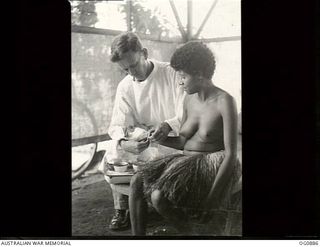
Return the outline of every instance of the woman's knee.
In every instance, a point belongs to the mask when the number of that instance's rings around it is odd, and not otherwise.
[[[154,206],[157,211],[162,212],[164,209],[165,211],[166,205],[165,203],[166,201],[161,191],[159,190],[154,190],[151,194],[151,201],[153,206]]]

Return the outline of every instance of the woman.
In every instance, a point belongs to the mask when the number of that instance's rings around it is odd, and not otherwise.
[[[185,212],[200,210],[204,212],[223,207],[227,207],[233,184],[236,180],[237,158],[237,111],[234,99],[225,91],[215,86],[212,82],[212,78],[215,68],[215,59],[213,53],[204,43],[192,41],[185,44],[176,50],[171,59],[171,65],[181,76],[181,85],[187,93],[184,104],[184,112],[179,135],[178,137],[169,137],[164,141],[158,142],[162,145],[183,150],[183,154],[170,155],[152,162],[143,167],[133,178],[131,182],[131,190],[129,198],[130,215],[133,235],[145,235],[147,204],[147,199],[151,202],[155,209],[183,233],[189,233],[188,225],[185,221]]]

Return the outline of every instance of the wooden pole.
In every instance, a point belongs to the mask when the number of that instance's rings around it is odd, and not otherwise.
[[[96,28],[84,26],[72,25],[70,30],[74,33],[92,34],[103,35],[108,35],[115,36],[121,33],[122,33],[122,31],[116,30],[106,29]],[[180,43],[184,41],[179,37],[180,38],[174,37],[160,37],[157,35],[145,34],[141,33],[137,33],[141,39],[144,39],[154,41],[170,43]]]
[[[192,0],[188,0],[187,3],[187,41],[191,40],[192,38]]]
[[[128,31],[132,31],[132,21],[131,23],[132,17],[131,19],[132,15],[132,2],[133,1],[129,0],[127,2],[127,29]]]
[[[181,34],[184,41],[187,39],[187,35],[184,29],[180,19],[179,16],[179,15],[175,6],[173,2],[173,0],[169,0],[170,4],[172,9],[177,22],[178,26],[179,29]]]
[[[231,36],[227,37],[220,37],[212,38],[196,39],[198,40],[206,43],[215,42],[219,42],[234,41],[239,41],[241,40],[241,36]]]
[[[219,0],[215,0],[208,12],[206,16],[203,21],[194,37],[196,39],[197,39],[201,32],[203,28],[210,16],[212,12],[218,1]]]

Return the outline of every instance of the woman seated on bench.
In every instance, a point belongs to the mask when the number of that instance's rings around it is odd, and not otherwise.
[[[164,218],[168,220],[183,234],[188,234],[189,230],[184,213],[196,210],[201,211],[202,217],[206,217],[211,210],[228,207],[229,200],[233,185],[236,181],[238,165],[237,160],[237,111],[235,102],[232,96],[212,83],[212,78],[215,68],[215,59],[213,53],[204,43],[192,41],[185,44],[176,50],[171,59],[171,65],[181,77],[181,85],[187,94],[184,104],[184,111],[179,137],[169,137],[159,144],[178,149],[183,150],[183,154],[170,155],[151,162],[142,167],[131,180],[129,201],[132,235],[145,235],[147,219],[147,201],[151,202],[153,206]]]

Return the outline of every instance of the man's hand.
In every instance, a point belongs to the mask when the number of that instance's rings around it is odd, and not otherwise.
[[[127,140],[123,140],[119,143],[122,149],[129,152],[136,154],[138,154],[147,149],[150,143],[148,139],[140,141]]]
[[[159,142],[164,141],[167,137],[169,133],[172,129],[167,122],[162,122],[156,129],[152,131],[152,135],[150,137],[151,140]]]

